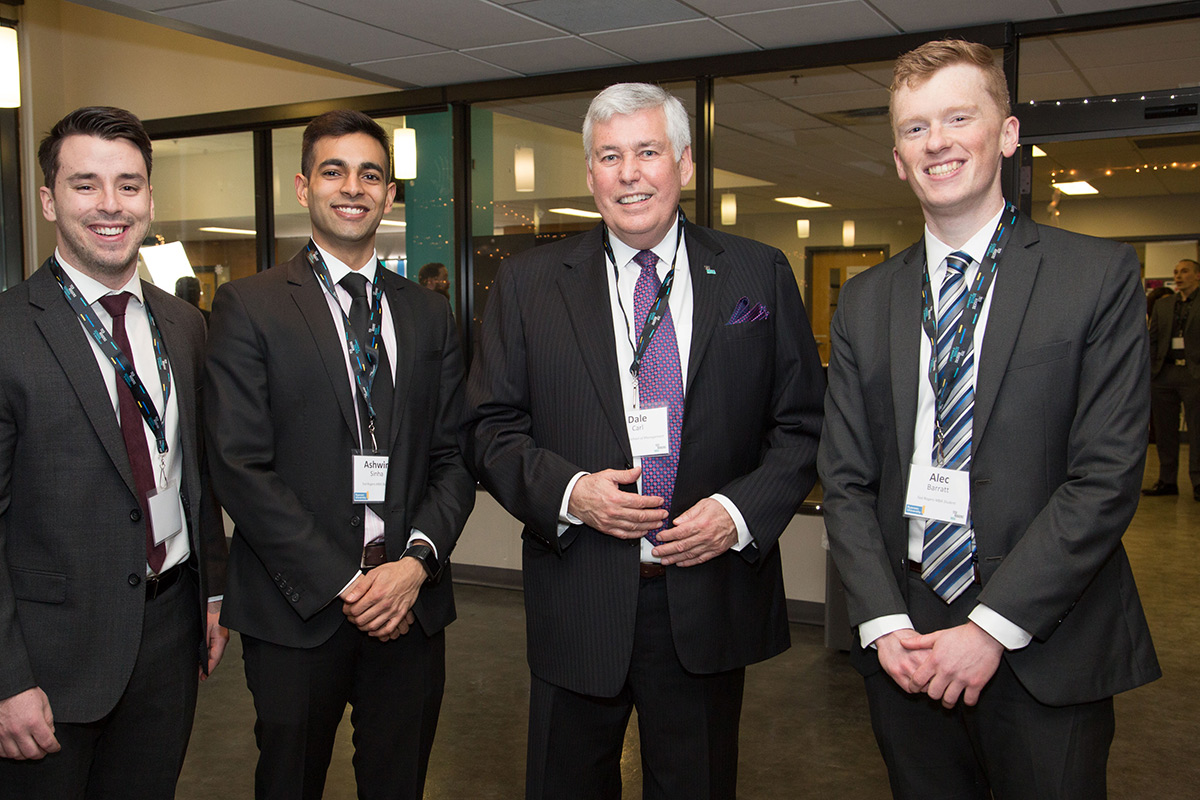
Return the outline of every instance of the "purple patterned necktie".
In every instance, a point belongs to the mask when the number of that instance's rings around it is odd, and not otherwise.
[[[663,497],[665,508],[670,509],[678,464],[684,398],[679,353],[673,321],[669,308],[665,308],[661,320],[642,357],[638,377],[639,404],[641,408],[667,407],[670,451],[668,455],[642,458],[642,495]],[[641,268],[634,290],[634,314],[639,326],[647,317],[661,287],[661,282],[657,274],[657,257],[651,250],[641,250],[633,259]],[[669,516],[661,527],[645,535],[653,545],[659,544],[657,533],[670,526]]]

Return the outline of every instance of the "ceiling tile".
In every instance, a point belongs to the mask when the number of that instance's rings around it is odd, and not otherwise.
[[[342,0],[303,0],[307,4],[450,49],[460,50],[473,47],[550,38],[562,35],[562,31],[490,3],[479,0],[405,0],[401,4],[393,0],[354,0],[353,4]]]
[[[641,63],[748,51],[756,49],[752,44],[711,20],[695,20],[678,23],[670,23],[588,35],[587,39]]]
[[[1005,0],[1001,10],[993,3],[971,2],[948,2],[944,0],[872,0],[872,5],[904,31],[947,30],[955,27],[990,23],[1002,18],[1013,21],[1053,17],[1057,12],[1050,0]]]
[[[496,65],[527,75],[606,66],[629,63],[624,57],[616,55],[574,36],[537,42],[473,49],[468,52],[475,57]]]
[[[436,46],[289,0],[220,0],[198,6],[186,6],[162,12],[164,16],[240,37],[247,36],[268,45],[347,64],[374,59],[425,53],[437,50]],[[320,52],[313,53],[313,42],[321,42]]]
[[[899,32],[867,5],[859,0],[839,0],[834,2],[789,9],[719,17],[720,21],[760,46],[767,48],[849,40],[893,34]]]
[[[1070,15],[1122,9],[1161,4],[1161,0],[1056,0],[1062,9],[1063,14]]]
[[[573,33],[590,33],[701,18],[700,14],[675,0],[605,0],[601,2],[581,2],[577,0],[527,0],[509,5],[512,9]]]
[[[431,54],[376,61],[365,64],[355,64],[358,68],[378,74],[392,80],[397,80],[417,86],[435,86],[516,77],[516,73],[455,52],[441,52]]]
[[[1020,46],[1020,75],[1022,79],[1031,74],[1068,71],[1074,66],[1056,45],[1055,41],[1057,37],[1045,37],[1032,39],[1022,40]]]

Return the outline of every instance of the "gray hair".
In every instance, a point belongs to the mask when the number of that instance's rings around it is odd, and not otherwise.
[[[657,86],[644,83],[621,83],[610,86],[598,94],[591,102],[584,121],[582,131],[586,163],[591,166],[594,124],[607,122],[616,115],[630,115],[644,110],[662,109],[666,120],[666,132],[673,151],[674,160],[678,161],[691,142],[690,126],[686,110],[679,99]]]

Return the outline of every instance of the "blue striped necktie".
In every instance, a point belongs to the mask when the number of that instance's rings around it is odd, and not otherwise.
[[[938,426],[942,432],[939,457],[939,441],[935,431],[933,450],[933,464],[949,469],[966,470],[970,467],[974,393],[974,357],[972,341],[958,342],[967,352],[957,374],[945,375],[955,342],[961,335],[963,311],[966,298],[966,272],[973,259],[959,250],[947,256],[945,276],[939,294],[937,329],[937,347],[938,387],[946,380],[952,381],[942,403],[936,404]],[[953,602],[974,580],[972,530],[969,526],[930,520],[926,526],[922,555],[922,577],[946,603]]]

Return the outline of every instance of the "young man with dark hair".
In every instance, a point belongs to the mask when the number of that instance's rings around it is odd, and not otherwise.
[[[218,623],[227,549],[218,511],[207,483],[197,405],[205,324],[195,308],[137,277],[138,250],[153,220],[150,142],[137,118],[120,108],[81,108],[57,123],[38,149],[46,183],[40,190],[43,215],[56,226],[57,250],[30,279],[0,296],[0,508],[0,798],[172,798],[191,729],[198,680],[219,663],[229,634]]]
[[[358,112],[334,111],[315,119],[304,133],[303,171],[294,178],[298,202],[309,210],[313,237],[293,259],[266,271],[219,287],[213,301],[205,386],[214,482],[235,525],[223,621],[242,635],[247,680],[258,717],[255,730],[259,751],[256,798],[320,798],[336,732],[348,702],[352,709],[358,794],[364,798],[421,798],[444,685],[444,629],[455,617],[448,559],[474,502],[475,486],[458,448],[463,368],[455,323],[444,301],[384,268],[375,249],[376,229],[394,199],[385,137],[376,122]]]

